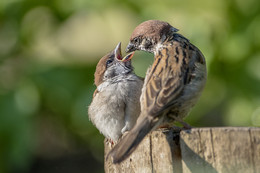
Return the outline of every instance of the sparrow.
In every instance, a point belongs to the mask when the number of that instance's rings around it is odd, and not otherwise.
[[[141,104],[141,113],[136,124],[131,131],[124,136],[114,147],[107,156],[107,158],[111,155],[114,163],[119,163],[125,159],[135,150],[138,145],[149,132],[161,126],[171,127],[175,121],[180,122],[185,125],[182,119],[187,116],[192,107],[194,106],[200,96],[206,82],[207,76],[206,63],[203,55],[197,47],[190,43],[188,39],[178,33],[178,29],[172,27],[169,23],[157,20],[150,20],[142,23],[135,28],[130,38],[130,41],[126,49],[126,52],[132,52],[138,50],[149,52],[154,54],[154,62],[150,68],[148,68],[145,79],[140,100]]]
[[[119,43],[114,50],[109,53],[100,59],[96,67],[95,75],[95,84],[97,88],[93,95],[93,99],[89,107],[88,112],[89,118],[92,122],[97,128],[105,137],[113,142],[117,141],[121,137],[123,133],[130,130],[134,125],[140,113],[140,99],[141,91],[143,84],[143,79],[134,74],[133,68],[131,64],[131,58],[133,55],[133,53],[128,54],[123,58],[121,54],[121,43]]]

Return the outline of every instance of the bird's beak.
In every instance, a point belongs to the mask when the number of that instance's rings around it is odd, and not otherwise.
[[[121,47],[121,42],[119,42],[114,51],[115,56],[117,60],[122,61]]]
[[[128,54],[121,60],[124,62],[130,61],[132,58],[135,52],[132,52]]]
[[[136,50],[135,45],[131,43],[130,42],[127,46],[126,51],[125,49],[126,53],[132,52]]]
[[[116,59],[117,60],[122,62],[126,62],[131,60],[134,54],[134,52],[131,52],[124,57],[122,57],[121,50],[121,42],[119,42],[114,51],[114,52]]]

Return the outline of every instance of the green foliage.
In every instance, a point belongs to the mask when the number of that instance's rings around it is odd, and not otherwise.
[[[129,37],[135,26],[145,20],[152,19],[158,19],[167,21],[177,28],[193,43],[201,49],[207,61],[208,73],[208,80],[207,85],[199,102],[186,120],[193,126],[260,126],[260,11],[260,1],[255,0],[205,1],[207,0],[161,1],[129,0],[121,1],[117,0],[103,1],[77,0],[70,1],[60,0],[0,0],[0,172],[32,172],[39,159],[50,160],[73,154],[86,153],[90,158],[89,163],[94,172],[102,172],[103,152],[102,136],[89,121],[87,115],[87,107],[91,101],[94,90],[93,79],[96,64],[101,57],[111,50],[121,41],[124,48],[127,44]],[[143,77],[147,68],[153,61],[153,55],[145,53],[137,52],[133,61],[136,73]],[[94,169],[93,163],[100,163]]]

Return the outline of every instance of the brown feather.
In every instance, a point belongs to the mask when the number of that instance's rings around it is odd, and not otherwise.
[[[94,75],[95,79],[95,85],[98,86],[103,82],[103,77],[106,70],[106,62],[108,59],[113,53],[114,52],[111,52],[101,58],[96,67],[96,70]]]
[[[188,52],[184,57],[182,50],[186,52],[188,51],[183,48],[182,43],[178,42],[173,42],[172,45],[170,43],[165,45],[155,56],[155,61],[152,66],[151,71],[148,75],[149,77],[153,77],[144,84],[146,87],[146,92],[149,94],[144,94],[144,100],[146,100],[147,105],[143,107],[148,107],[147,113],[153,116],[158,116],[161,111],[168,107],[168,104],[175,100],[179,95],[183,89],[184,85],[184,76],[190,74],[186,74],[186,69],[189,69],[188,63],[183,64],[182,61],[189,61],[189,56],[187,59]],[[178,58],[178,63],[176,60],[176,55]],[[154,98],[154,96],[155,95],[158,97]],[[180,50],[176,52],[176,49]],[[167,56],[161,56],[165,54]],[[156,100],[156,102],[153,101]]]
[[[153,49],[146,49],[145,51],[153,50],[155,57],[153,65],[148,69],[142,91],[141,100],[141,114],[134,127],[112,150],[109,154],[113,157],[114,163],[119,163],[130,155],[145,136],[148,133],[159,126],[174,122],[176,118],[181,119],[187,115],[198,99],[205,84],[207,76],[205,60],[201,52],[184,37],[182,35],[175,33],[175,28],[171,28],[168,23],[160,21],[147,21],[137,26],[131,37],[131,40],[137,37],[141,37],[143,39],[142,43],[148,40],[153,40]],[[139,49],[144,50],[140,45]]]
[[[160,35],[158,35],[158,30],[162,31],[163,33],[161,34],[166,34],[167,30],[168,32],[172,26],[168,23],[166,22],[162,22],[158,20],[149,20],[142,23],[135,28],[130,38],[130,40],[131,40],[140,35],[142,35],[142,33],[147,33],[146,36],[155,38],[154,39],[154,40],[159,41],[160,37]]]

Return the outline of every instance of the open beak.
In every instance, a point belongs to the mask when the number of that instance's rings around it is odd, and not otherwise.
[[[119,42],[114,51],[115,56],[117,60],[122,62],[126,62],[131,60],[134,54],[134,52],[132,52],[128,54],[124,57],[122,57],[121,50],[121,42]]]
[[[128,54],[121,60],[124,62],[130,61],[132,58],[135,52],[132,52]]]
[[[115,56],[118,61],[122,61],[121,47],[121,42],[119,42],[114,51]]]

